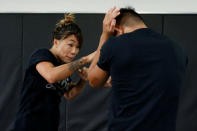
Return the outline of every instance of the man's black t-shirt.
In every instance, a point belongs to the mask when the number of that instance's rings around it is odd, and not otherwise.
[[[15,123],[14,131],[56,131],[58,130],[59,118],[59,105],[61,96],[60,95],[57,91],[52,89],[46,88],[46,86],[48,83],[38,72],[36,69],[36,64],[43,61],[51,62],[52,64],[56,66],[60,65],[57,60],[51,52],[47,49],[40,49],[36,51],[35,51],[31,57],[30,58],[26,71],[24,79],[23,87],[21,91],[21,99]]]
[[[155,32],[148,28],[143,28],[130,33],[124,34],[118,37],[111,37],[103,46],[101,50],[99,62],[97,64],[100,68],[110,73],[112,80],[112,91],[109,122],[109,130],[112,131],[175,131],[175,126],[179,92],[179,88],[181,87],[187,63],[187,58],[184,53],[184,50],[175,43],[160,34]]]

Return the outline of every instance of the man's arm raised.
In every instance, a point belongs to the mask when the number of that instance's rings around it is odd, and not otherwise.
[[[103,30],[98,47],[96,51],[96,54],[89,68],[88,74],[88,78],[89,82],[92,87],[103,87],[103,86],[107,80],[109,76],[109,73],[103,70],[97,66],[97,63],[99,59],[100,55],[100,50],[103,45],[109,37],[113,34],[116,23],[116,22],[115,18],[120,14],[120,10],[118,8],[114,7],[107,12],[103,21]]]

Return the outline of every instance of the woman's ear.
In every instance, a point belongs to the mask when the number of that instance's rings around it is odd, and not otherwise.
[[[57,49],[59,42],[59,40],[55,39],[53,40],[53,44]]]

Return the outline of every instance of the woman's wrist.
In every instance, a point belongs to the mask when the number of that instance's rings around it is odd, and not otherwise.
[[[80,60],[80,64],[81,66],[88,63],[87,58],[88,57],[82,57]]]

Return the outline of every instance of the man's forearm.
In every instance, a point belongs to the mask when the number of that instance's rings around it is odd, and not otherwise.
[[[107,41],[110,36],[110,34],[108,33],[102,33],[101,37],[100,38],[99,45],[97,49],[98,50],[100,50],[105,42]]]
[[[93,61],[90,66],[89,71],[90,73],[92,70],[96,65],[99,59],[100,55],[100,50],[103,45],[110,36],[114,33],[116,22],[115,18],[120,14],[120,9],[115,7],[114,7],[110,9],[106,14],[103,20],[103,30],[102,34],[100,38],[99,46],[98,46],[96,55]]]
[[[105,34],[103,33],[100,38],[100,41],[97,49],[96,54],[89,68],[89,71],[87,72],[91,72],[91,71],[96,65],[99,59],[100,55],[100,49],[101,49],[103,45],[110,36],[109,34]]]

